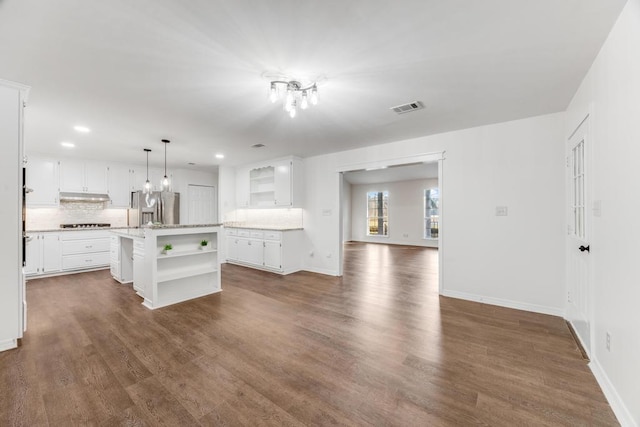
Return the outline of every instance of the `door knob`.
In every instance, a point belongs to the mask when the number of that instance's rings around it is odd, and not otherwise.
[[[582,244],[579,248],[580,251],[583,252],[585,251],[590,252],[590,247],[588,244],[586,247],[583,245]]]

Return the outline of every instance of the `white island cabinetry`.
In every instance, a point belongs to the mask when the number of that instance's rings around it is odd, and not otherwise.
[[[219,227],[183,227],[151,228],[145,230],[145,254],[149,255],[152,276],[144,291],[144,304],[147,308],[154,309],[221,291],[221,281],[218,254],[218,243]],[[202,240],[207,240],[209,244],[208,248],[201,248],[200,244]],[[165,253],[164,249],[166,245],[172,245],[171,253]]]

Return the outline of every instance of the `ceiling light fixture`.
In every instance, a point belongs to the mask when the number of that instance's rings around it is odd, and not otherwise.
[[[65,141],[64,141],[60,143],[60,145],[66,148],[74,148],[75,146],[75,144],[71,142]]]
[[[295,80],[288,81],[280,80],[275,80],[270,82],[270,93],[269,98],[273,104],[278,100],[284,98],[283,107],[288,114],[292,118],[296,117],[298,106],[303,110],[308,108],[309,104],[313,105],[317,105],[318,99],[317,83],[313,83],[303,87],[300,82]]]
[[[74,126],[74,130],[81,133],[88,133],[92,131],[88,128],[89,127],[83,126],[77,125],[79,126]]]
[[[215,157],[218,159],[223,159],[225,157],[224,154],[220,153],[216,153],[218,154],[215,154]]]
[[[168,189],[169,185],[169,180],[167,174],[167,165],[166,167],[167,159],[167,146],[170,142],[169,140],[165,139],[161,140],[164,144],[165,149],[164,170],[164,176],[162,181],[162,185],[163,189],[164,190]]]
[[[146,153],[146,181],[143,189],[143,193],[151,193],[151,184],[149,178],[149,152],[151,152],[151,149],[149,149],[145,148],[144,150]]]

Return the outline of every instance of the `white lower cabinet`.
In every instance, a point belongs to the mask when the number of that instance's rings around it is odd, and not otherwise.
[[[62,271],[91,269],[109,266],[110,262],[110,237],[108,231],[98,230],[87,230],[85,231],[71,231],[60,233],[61,238],[62,266]]]
[[[303,230],[288,230],[284,231],[226,228],[227,260],[229,262],[276,272],[286,274],[301,270],[302,261],[301,256],[302,252]]]
[[[150,278],[145,267],[145,243],[143,239],[133,239],[133,287],[137,294],[144,298],[144,291],[147,282]]]
[[[32,276],[59,272],[61,269],[61,256],[60,235],[57,233],[47,233],[28,233],[26,241],[26,262],[24,271],[27,276]]]
[[[282,269],[282,253],[281,251],[282,247],[280,241],[274,241],[264,240],[264,267],[278,270]]]
[[[75,230],[56,232],[27,232],[26,245],[26,260],[24,271],[27,277],[34,277],[46,275],[54,275],[64,273],[108,267],[111,262],[110,239],[109,232],[105,230],[87,230],[75,231]],[[116,269],[120,268],[118,263]]]
[[[133,282],[133,243],[132,239],[123,238],[113,235],[110,238],[110,271],[113,278],[123,284]]]

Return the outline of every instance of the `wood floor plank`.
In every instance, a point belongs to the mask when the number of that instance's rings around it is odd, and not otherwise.
[[[221,272],[224,292],[156,310],[146,310],[130,285],[116,283],[107,270],[28,281],[29,328],[19,349],[0,353],[0,426],[118,425],[137,426],[188,426],[329,425],[333,426],[570,425],[619,425],[562,318],[438,296],[438,253],[436,249],[389,245],[352,243],[345,245],[345,276],[334,277],[305,272],[284,276],[226,264]]]

